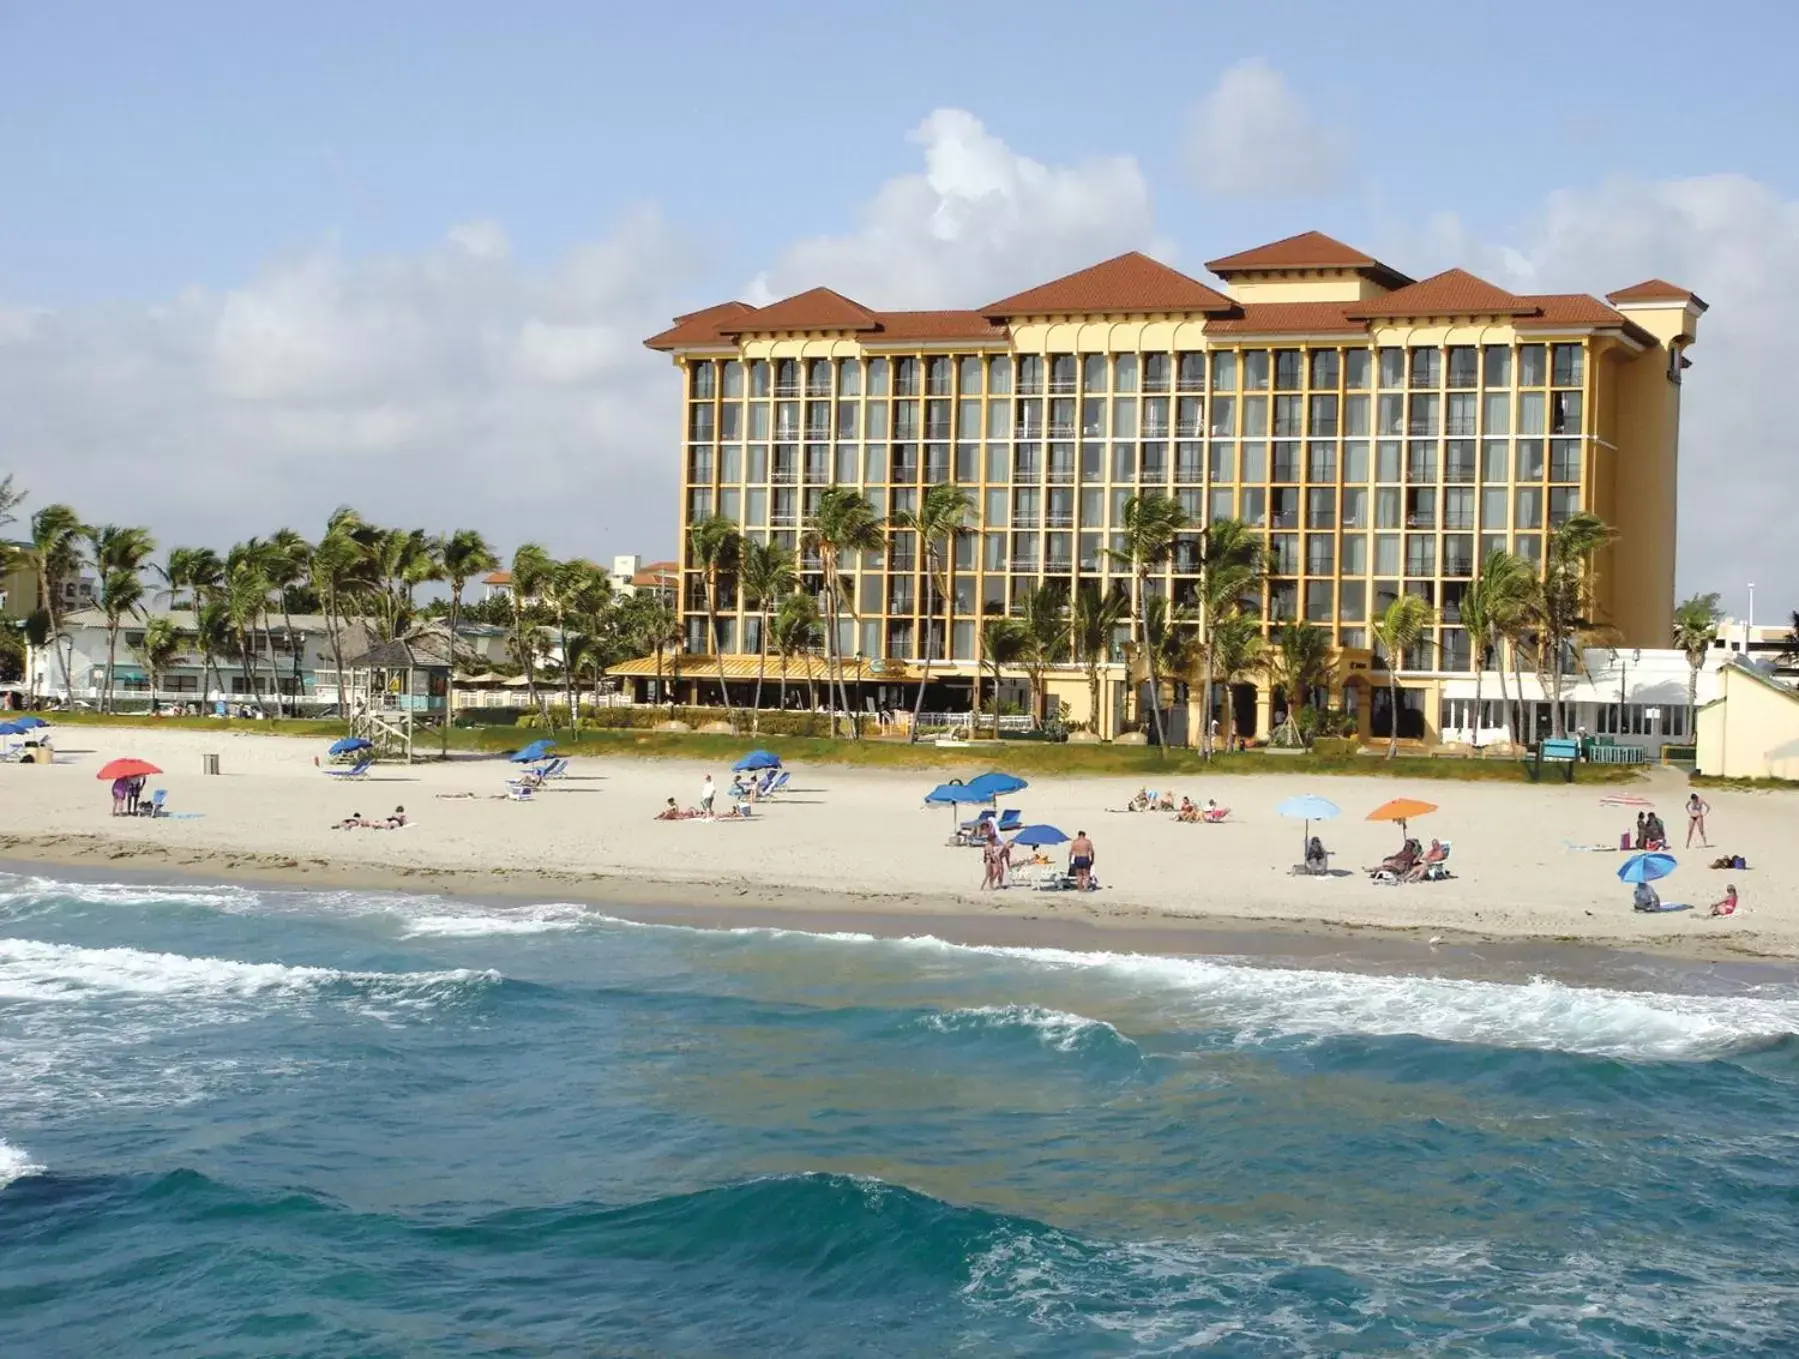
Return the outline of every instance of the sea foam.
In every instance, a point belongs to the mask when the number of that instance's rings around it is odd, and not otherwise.
[[[27,1153],[0,1139],[0,1191],[17,1179],[27,1176],[42,1173],[45,1167],[31,1159]]]

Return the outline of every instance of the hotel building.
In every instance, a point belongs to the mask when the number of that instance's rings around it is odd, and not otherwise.
[[[1339,241],[1311,232],[1208,262],[1215,286],[1133,252],[970,311],[876,311],[823,287],[758,308],[734,301],[686,315],[646,344],[671,356],[682,381],[681,602],[689,654],[726,657],[728,675],[752,675],[763,622],[726,581],[715,638],[707,638],[703,582],[685,558],[689,525],[719,514],[795,550],[808,588],[820,588],[820,563],[806,549],[807,518],[827,484],[855,486],[883,519],[917,504],[925,486],[951,481],[966,488],[975,508],[954,549],[948,631],[919,543],[895,531],[884,549],[841,564],[855,600],[838,639],[865,701],[907,707],[927,646],[933,659],[927,708],[967,708],[983,618],[1011,611],[1038,584],[1129,583],[1109,558],[1128,498],[1153,490],[1176,498],[1192,524],[1151,586],[1180,606],[1194,598],[1197,532],[1211,519],[1235,516],[1266,534],[1269,573],[1260,604],[1268,627],[1300,618],[1328,631],[1339,650],[1329,699],[1353,709],[1367,735],[1389,730],[1387,677],[1370,652],[1370,622],[1402,591],[1426,598],[1438,621],[1401,665],[1400,735],[1431,741],[1445,723],[1446,683],[1471,675],[1477,660],[1458,608],[1484,554],[1501,547],[1540,561],[1548,533],[1578,510],[1593,510],[1619,533],[1594,563],[1600,618],[1625,646],[1666,647],[1673,607],[1679,395],[1703,302],[1688,290],[1654,279],[1608,294],[1516,295],[1457,269],[1417,281]],[[1071,666],[1054,671],[1050,688],[1074,720],[1116,732],[1129,682],[1122,628],[1095,715],[1083,673]],[[1231,697],[1241,731],[1267,733],[1272,703],[1266,680],[1238,685]],[[1177,718],[1200,722],[1198,685],[1177,694]],[[686,662],[682,673],[703,684],[712,665]]]

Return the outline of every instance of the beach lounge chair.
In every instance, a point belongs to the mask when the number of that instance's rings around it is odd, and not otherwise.
[[[988,840],[986,829],[988,823],[996,815],[992,809],[982,811],[977,817],[960,825],[949,843],[954,845],[969,846],[985,845]]]
[[[551,760],[537,770],[540,782],[554,778],[560,778],[565,776],[569,763],[567,758],[558,757]]]
[[[509,780],[506,797],[510,800],[522,802],[530,802],[535,800],[534,796],[536,784],[523,780]]]
[[[766,798],[771,797],[784,790],[790,780],[791,775],[786,770],[777,775],[760,796]]]
[[[158,788],[148,800],[141,800],[139,804],[138,815],[154,818],[159,818],[167,815],[165,808],[167,796],[167,789]]]
[[[1440,858],[1422,863],[1422,872],[1417,880],[1426,882],[1448,880],[1454,876],[1447,867],[1452,848],[1452,841],[1440,841],[1442,853]]]
[[[1200,821],[1204,824],[1222,824],[1228,817],[1231,810],[1227,807],[1209,807],[1200,810]]]
[[[1011,833],[1023,829],[1024,825],[1020,809],[1006,809],[1001,815],[996,825],[996,829],[1002,834]]]
[[[327,775],[336,779],[358,779],[365,776],[373,765],[374,761],[372,757],[364,757],[351,767],[345,768],[326,768],[324,771]]]

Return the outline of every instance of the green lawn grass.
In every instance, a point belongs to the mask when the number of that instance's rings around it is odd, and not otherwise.
[[[728,765],[753,745],[769,749],[790,764],[834,764],[854,767],[928,770],[959,774],[999,767],[1016,773],[1049,776],[1105,775],[1138,777],[1153,782],[1175,775],[1220,774],[1299,774],[1366,776],[1414,780],[1526,782],[1524,767],[1516,760],[1402,755],[1390,761],[1376,756],[1273,755],[1257,752],[1217,755],[1210,762],[1191,750],[1160,751],[1138,746],[1005,742],[955,749],[882,740],[736,736],[635,730],[585,731],[574,736],[513,727],[478,727],[453,729],[449,745],[452,752],[505,754],[538,737],[553,737],[563,753],[596,756],[691,759]],[[299,736],[328,743],[348,730],[343,722],[318,720],[221,721],[212,717],[152,718],[128,715],[67,714],[56,717],[59,726],[171,729]],[[1638,767],[1575,765],[1577,784],[1622,784],[1638,780]],[[439,749],[436,733],[421,737],[417,748],[427,755]],[[1545,785],[1560,783],[1560,768],[1545,771]]]

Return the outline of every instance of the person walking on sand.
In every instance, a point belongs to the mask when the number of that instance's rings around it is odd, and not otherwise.
[[[1084,830],[1078,830],[1075,838],[1070,845],[1068,867],[1075,880],[1076,889],[1084,892],[1092,890],[1091,876],[1096,857],[1094,845]]]
[[[1688,823],[1686,846],[1691,847],[1695,829],[1698,833],[1703,847],[1710,847],[1706,828],[1705,819],[1711,808],[1695,790],[1690,796],[1686,804]]]
[[[708,819],[712,819],[714,815],[714,804],[716,792],[714,781],[712,776],[709,772],[705,777],[702,785],[700,797],[700,808],[704,816]]]

